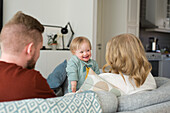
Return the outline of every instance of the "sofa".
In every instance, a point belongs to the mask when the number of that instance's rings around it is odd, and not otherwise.
[[[145,91],[130,95],[127,95],[116,97],[115,96],[108,93],[102,93],[104,92],[97,93],[101,103],[101,105],[103,112],[109,113],[109,112],[128,113],[170,113],[170,79],[163,77],[154,77],[158,88],[150,91]]]
[[[4,102],[0,102],[0,113],[28,113],[32,112],[39,113],[116,113],[114,112],[123,113],[169,113],[170,111],[170,79],[162,77],[155,77],[156,82],[157,86],[157,89],[150,91],[144,91],[136,94],[120,96],[118,97],[112,93],[103,91],[93,92],[95,91],[86,91],[79,93],[63,96],[52,98],[43,99],[41,98],[28,99],[15,101]]]

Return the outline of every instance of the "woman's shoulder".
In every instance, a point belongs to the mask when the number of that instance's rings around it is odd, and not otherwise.
[[[109,73],[102,73],[98,75],[103,78],[116,78],[114,79],[119,78],[121,77],[119,74]]]
[[[154,90],[156,87],[156,82],[152,74],[150,73],[149,73],[143,85],[147,85],[152,87]]]

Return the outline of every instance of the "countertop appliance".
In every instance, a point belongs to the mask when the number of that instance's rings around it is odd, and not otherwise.
[[[161,64],[162,60],[161,53],[151,52],[146,52],[146,56],[148,60],[151,64],[152,66],[152,70],[151,71],[152,75],[158,77],[159,76],[163,76],[161,75],[162,69],[161,65],[162,66]]]
[[[146,56],[148,60],[151,64],[152,65],[152,69],[151,71],[152,75],[157,77],[157,76],[161,77],[165,77],[170,78],[170,54],[164,54],[153,52],[146,52]]]
[[[149,47],[147,51],[150,52],[156,52],[156,50],[159,50],[158,39],[155,37],[149,37]]]
[[[161,57],[162,61],[161,59],[161,69],[162,67],[161,72],[161,76],[164,77],[170,78],[170,54],[163,54]]]

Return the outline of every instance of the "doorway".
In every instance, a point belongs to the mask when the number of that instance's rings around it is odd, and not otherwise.
[[[96,36],[96,60],[98,64],[100,69],[101,69],[104,64],[106,64],[105,58],[106,46],[107,42],[113,37],[122,33],[126,33],[127,31],[127,1],[121,0],[97,0],[97,14]]]

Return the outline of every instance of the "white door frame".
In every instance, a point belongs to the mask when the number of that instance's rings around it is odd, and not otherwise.
[[[96,60],[96,52],[97,48],[96,50],[97,35],[97,0],[93,0],[93,6],[94,4],[93,9],[93,16],[94,14],[93,19],[93,32],[92,36],[93,34],[92,40],[93,44],[92,45],[92,51],[93,49],[92,54],[92,58]]]
[[[92,58],[96,60],[99,66],[99,68],[102,68],[103,64],[105,58],[103,56],[104,52],[103,48],[104,49],[103,45],[104,45],[102,37],[103,37],[102,34],[103,36],[103,32],[100,31],[102,31],[102,27],[101,27],[103,23],[102,20],[103,19],[102,16],[103,13],[101,12],[103,11],[102,8],[102,3],[105,1],[103,0],[94,0],[93,3],[94,7],[93,5],[93,30],[92,34],[93,32],[92,37],[93,35],[92,40],[93,41],[92,48]],[[98,9],[99,8],[101,9]]]

